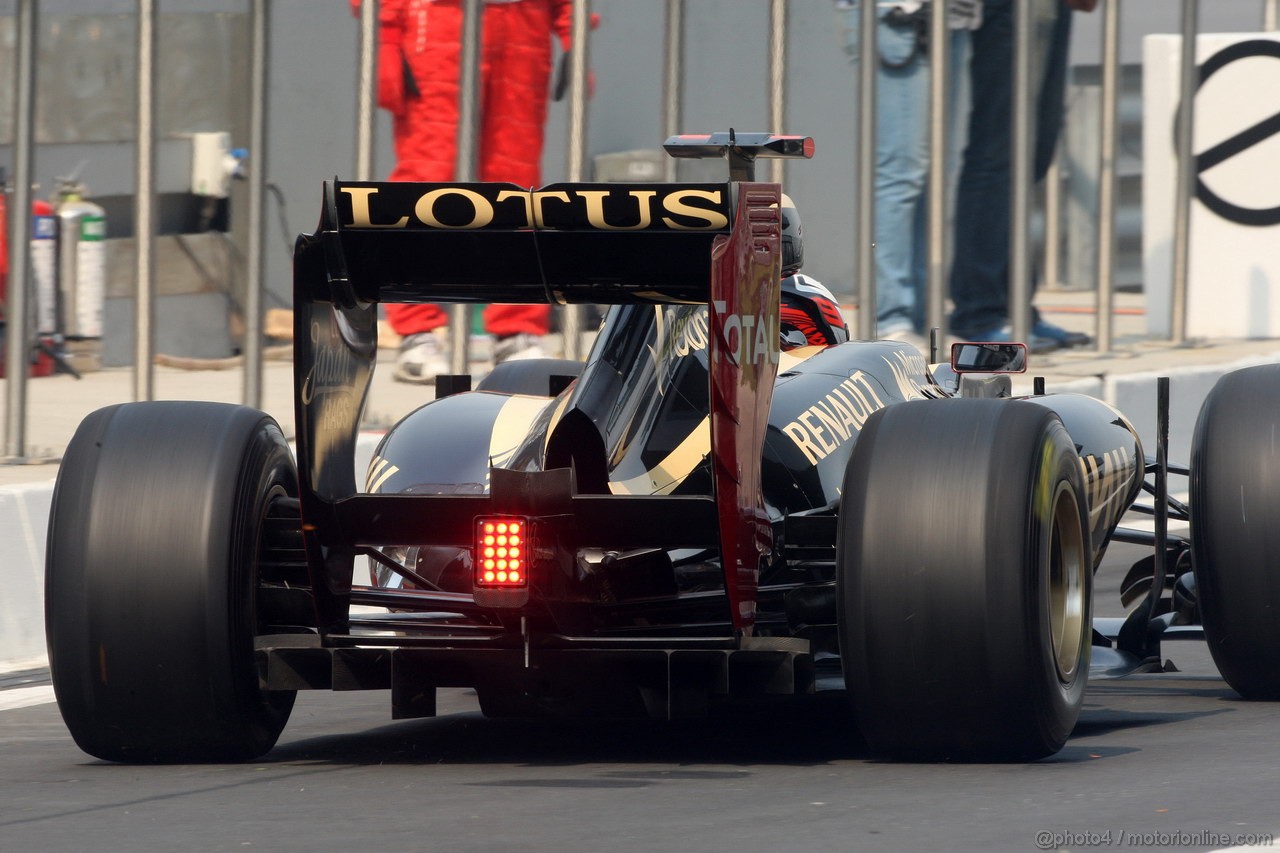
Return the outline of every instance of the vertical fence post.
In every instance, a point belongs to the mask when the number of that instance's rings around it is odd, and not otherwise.
[[[1263,30],[1270,32],[1280,29],[1280,0],[1264,0],[1263,19]]]
[[[682,91],[684,36],[683,0],[666,0],[665,25],[663,126],[665,140],[682,132]],[[675,182],[677,175],[677,158],[667,156],[664,160],[664,179],[669,182]]]
[[[479,61],[483,28],[484,0],[465,0],[463,7],[463,26],[461,40],[461,62],[459,84],[459,117],[456,142],[455,180],[460,182],[476,181],[476,168],[480,121],[480,108]],[[471,332],[471,305],[457,302],[449,307],[449,351],[450,373],[465,374],[469,372],[469,347]]]
[[[1012,103],[1012,155],[1009,284],[1009,305],[1013,341],[1029,341],[1031,337],[1032,254],[1030,240],[1030,223],[1034,134],[1035,128],[1034,90],[1032,68],[1033,15],[1032,0],[1014,0],[1014,34]]]
[[[376,64],[379,0],[362,0],[360,19],[359,68],[357,100],[356,149],[356,181],[373,181],[376,86]]]
[[[1044,284],[1046,288],[1056,288],[1062,285],[1062,254],[1061,250],[1062,234],[1062,156],[1059,149],[1055,154],[1046,172],[1044,183]]]
[[[858,95],[859,99],[857,171],[858,178],[855,235],[858,306],[857,334],[860,339],[874,339],[876,334],[875,195],[876,161],[876,88],[879,60],[877,41],[877,8],[874,0],[861,0],[859,27]]]
[[[786,0],[770,0],[769,53],[770,92],[769,99],[769,132],[782,133],[786,132],[785,121],[785,105],[787,18]],[[770,181],[783,185],[785,177],[785,160],[779,158],[770,160]]]
[[[584,181],[586,154],[587,110],[587,72],[589,56],[588,32],[591,11],[590,0],[573,0],[571,39],[567,175],[570,182]],[[563,349],[565,359],[581,360],[581,308],[577,305],[566,305],[562,314]]]
[[[155,126],[157,91],[155,60],[157,41],[156,0],[138,0],[138,28],[136,152],[135,237],[137,259],[135,313],[134,396],[139,401],[151,400],[155,397],[153,355],[154,351],[155,289],[155,231],[156,192],[155,185],[156,157],[155,149],[157,133]]]
[[[1171,340],[1178,345],[1187,340],[1187,319],[1186,315],[1188,290],[1191,205],[1196,178],[1194,147],[1194,101],[1198,75],[1196,48],[1198,20],[1198,0],[1182,0],[1180,89],[1180,108],[1177,128],[1175,202],[1174,247],[1171,318]]]
[[[266,178],[268,165],[268,119],[270,20],[269,0],[252,0],[251,60],[251,102],[249,140],[251,155],[248,192],[248,222],[247,229],[244,361],[244,404],[253,408],[261,408],[263,379],[263,294],[265,283],[265,260],[264,243],[266,220],[264,215]]]
[[[947,290],[946,260],[948,252],[947,215],[948,181],[947,175],[948,133],[950,122],[949,99],[950,33],[943,3],[937,3],[930,20],[929,168],[927,205],[928,219],[927,233],[928,237],[927,253],[928,271],[925,311],[926,329],[939,329],[940,346],[946,335],[945,299]]]
[[[1116,245],[1117,170],[1118,134],[1119,50],[1119,0],[1105,0],[1103,28],[1099,187],[1098,192],[1097,272],[1096,345],[1099,352],[1110,352],[1113,344],[1114,284]]]
[[[29,344],[28,296],[31,292],[30,244],[31,240],[32,171],[34,147],[38,0],[19,0],[16,12],[16,60],[13,80],[15,113],[14,134],[14,187],[11,205],[8,210],[8,241],[10,249],[10,273],[6,310],[6,459],[17,462],[24,461],[26,454],[27,367],[30,353]]]

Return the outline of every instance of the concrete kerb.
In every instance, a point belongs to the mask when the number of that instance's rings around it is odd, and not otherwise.
[[[1188,365],[1174,369],[1109,375],[1102,379],[1103,391],[1101,398],[1125,414],[1137,429],[1148,455],[1155,455],[1157,407],[1157,379],[1165,375],[1170,378],[1170,431],[1169,462],[1189,463],[1193,430],[1202,403],[1218,379],[1228,373],[1251,366],[1280,362],[1280,352],[1245,357],[1229,362],[1217,364]]]
[[[49,481],[0,488],[0,542],[6,543],[4,560],[0,567],[0,654],[0,673],[45,666],[44,613],[44,561],[49,511],[54,483]]]

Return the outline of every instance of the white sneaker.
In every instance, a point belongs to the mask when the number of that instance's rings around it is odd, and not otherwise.
[[[546,357],[546,352],[543,347],[540,337],[527,333],[521,333],[496,339],[493,349],[493,361],[495,365],[508,361]]]
[[[448,364],[443,355],[439,341],[433,333],[427,332],[408,335],[402,340],[395,364],[393,377],[396,381],[421,384],[433,382],[437,375],[449,372]]]

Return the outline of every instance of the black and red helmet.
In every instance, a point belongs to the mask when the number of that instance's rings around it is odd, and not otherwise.
[[[808,345],[827,346],[843,343],[849,340],[848,328],[838,302],[828,289],[816,280],[798,273],[784,278],[781,284],[781,314],[782,350]],[[795,335],[788,336],[788,332],[798,332],[804,336],[804,343],[800,343]]]

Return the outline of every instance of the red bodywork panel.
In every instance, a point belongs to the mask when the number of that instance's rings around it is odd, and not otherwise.
[[[709,313],[711,336],[711,447],[724,576],[735,630],[749,635],[754,624],[759,571],[773,548],[772,530],[763,505],[761,463],[771,400],[779,359],[780,272],[781,266],[779,205],[781,192],[779,184],[740,184],[733,235],[719,238],[714,246]]]

